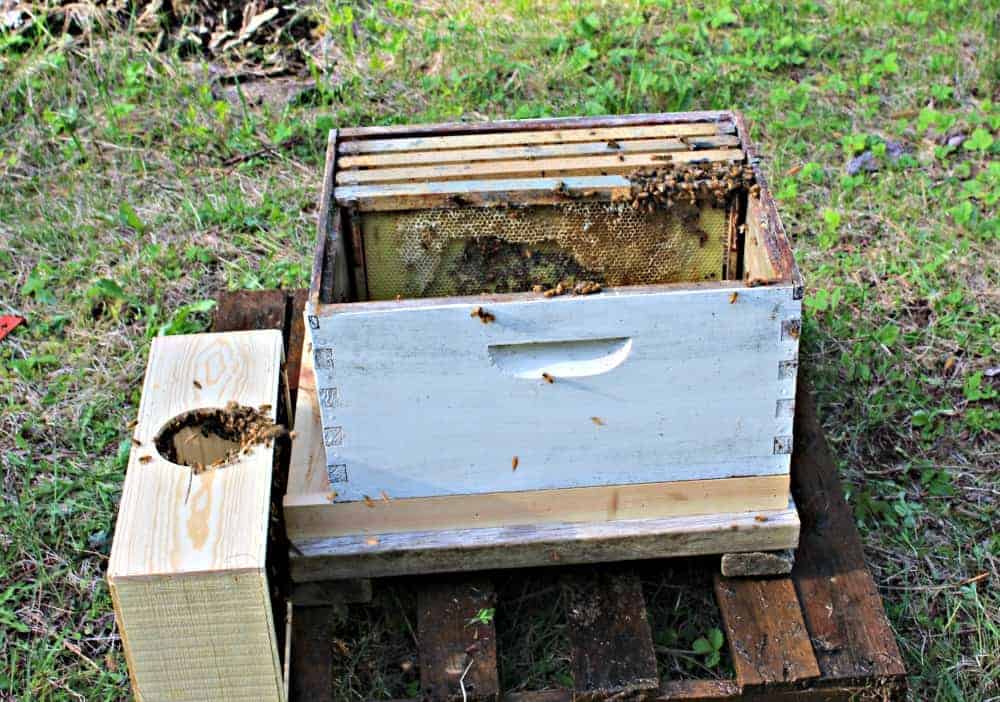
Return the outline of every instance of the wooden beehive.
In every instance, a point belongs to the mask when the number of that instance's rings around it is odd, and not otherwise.
[[[608,521],[786,509],[802,286],[786,237],[739,115],[727,111],[599,118],[349,129],[331,132],[313,285],[306,311],[324,447],[322,481],[312,472],[307,492],[285,498],[290,539],[520,524]]]
[[[152,344],[107,575],[136,700],[284,700],[285,692],[265,561],[271,503],[273,445],[263,443],[240,451],[239,438],[222,426],[238,404],[244,416],[258,416],[261,423],[275,420],[282,360],[282,336],[277,330],[159,337]]]

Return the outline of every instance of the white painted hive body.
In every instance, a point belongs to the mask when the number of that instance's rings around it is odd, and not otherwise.
[[[787,508],[802,287],[788,243],[738,114],[720,112],[426,127],[342,130],[331,135],[313,291],[307,310],[325,457],[322,480],[312,475],[310,485],[343,514],[294,511],[310,502],[301,495],[285,500],[290,534],[383,533],[406,529],[608,520]],[[634,224],[637,182],[668,159],[678,169],[734,167],[752,175],[752,182],[714,207],[700,202],[686,214],[650,207],[631,231],[615,231],[616,212]],[[601,280],[599,294],[544,296],[531,287],[555,265],[556,275]],[[443,227],[465,210],[477,227],[503,213],[515,222],[490,225],[459,243],[444,239]],[[414,253],[386,254],[385,241],[418,242]],[[558,220],[561,212],[573,217],[581,246]],[[671,267],[644,263],[658,245]],[[644,238],[642,251],[626,250],[636,237]],[[562,229],[545,241],[544,226]],[[491,270],[487,254],[502,258]]]

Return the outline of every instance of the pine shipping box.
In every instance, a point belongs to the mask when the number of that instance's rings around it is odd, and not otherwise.
[[[741,115],[728,111],[333,130],[330,135],[312,287],[306,310],[307,342],[285,512],[296,580],[563,562],[787,549],[796,546],[799,523],[788,489],[803,284]]]

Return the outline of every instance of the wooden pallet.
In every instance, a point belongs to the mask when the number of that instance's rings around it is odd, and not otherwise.
[[[426,700],[462,699],[459,679],[463,673],[467,699],[503,699],[512,702],[559,702],[577,699],[638,699],[671,701],[774,700],[903,700],[906,693],[905,669],[875,586],[865,566],[861,541],[842,491],[810,394],[802,383],[797,396],[792,488],[802,521],[799,549],[791,576],[773,578],[714,578],[715,594],[736,676],[731,680],[660,680],[643,593],[636,576],[617,563],[594,567],[588,574],[570,573],[564,579],[576,602],[583,602],[600,616],[581,618],[568,614],[574,688],[503,695],[499,687],[496,638],[492,623],[468,624],[481,608],[494,606],[494,589],[488,573],[406,580],[417,591],[420,676]],[[292,700],[332,700],[332,619],[331,597],[355,601],[371,598],[371,582],[362,580],[329,591],[322,583],[308,583],[290,594],[294,602],[286,660]],[[301,356],[303,293],[272,292],[223,294],[216,312],[215,329],[277,328],[286,334],[288,386],[294,395]]]

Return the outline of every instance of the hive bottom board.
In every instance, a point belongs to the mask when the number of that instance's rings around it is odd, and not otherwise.
[[[641,591],[636,591],[626,564],[613,563],[594,566],[599,575],[589,595],[604,603],[607,615],[590,622],[570,621],[573,687],[569,688],[501,694],[497,669],[498,652],[493,624],[467,624],[491,598],[491,574],[458,575],[442,582],[433,576],[396,579],[395,584],[414,590],[418,600],[418,661],[421,684],[430,699],[461,698],[460,676],[477,687],[468,699],[503,699],[513,702],[561,702],[576,699],[633,699],[626,691],[664,702],[759,700],[903,700],[906,696],[906,672],[873,581],[865,565],[860,538],[847,505],[806,384],[800,382],[795,419],[796,444],[792,458],[792,492],[798,504],[802,523],[796,561],[791,576],[775,578],[716,578],[714,592],[734,670],[732,679],[670,680],[662,670],[655,684],[651,670],[651,635]],[[292,700],[333,700],[333,643],[338,637],[333,606],[294,605],[288,628],[291,635],[285,661]],[[289,384],[294,395],[302,343],[301,294],[240,292],[220,297],[215,323],[216,331],[253,328],[277,328],[286,331]],[[297,587],[295,592],[312,592],[312,605],[334,604],[323,592],[345,594],[345,584],[317,582]],[[371,598],[372,581],[352,581],[355,601]],[[508,571],[513,577],[529,579],[536,570]],[[469,636],[482,642],[469,658]],[[692,567],[715,568],[716,562],[702,559]]]

